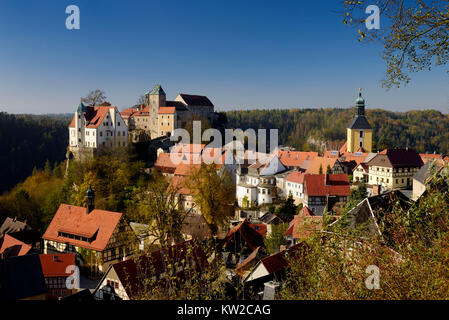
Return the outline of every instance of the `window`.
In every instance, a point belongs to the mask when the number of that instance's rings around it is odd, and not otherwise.
[[[120,126],[120,122],[118,122],[118,126]]]
[[[118,132],[118,136],[120,136],[121,132],[119,130]]]
[[[103,132],[100,132],[100,136],[103,136]]]
[[[123,132],[123,136],[125,136],[126,135],[124,130]]]

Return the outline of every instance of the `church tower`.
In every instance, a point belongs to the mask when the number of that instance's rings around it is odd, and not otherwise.
[[[153,88],[151,92],[146,93],[146,105],[149,106],[150,124],[149,124],[151,136],[153,140],[158,134],[158,116],[159,108],[166,105],[166,95],[160,84],[158,84]]]
[[[372,128],[365,116],[365,101],[362,97],[361,89],[360,89],[358,98],[356,99],[357,113],[347,129],[347,152],[372,152]]]

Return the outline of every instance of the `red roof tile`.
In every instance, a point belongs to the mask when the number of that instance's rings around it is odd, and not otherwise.
[[[103,251],[108,243],[122,216],[122,213],[108,211],[95,209],[87,215],[86,208],[64,204],[61,204],[45,233],[43,239],[55,241],[98,251]],[[64,232],[72,234],[90,237],[92,234],[94,237],[93,242],[89,242],[68,238],[60,236],[58,232]]]
[[[288,175],[286,179],[288,181],[295,183],[303,184],[304,180],[305,173],[297,171],[294,171]]]
[[[155,276],[160,275],[166,271],[166,265],[171,265],[180,264],[190,261],[189,256],[191,256],[195,262],[194,266],[198,272],[202,272],[208,266],[207,257],[203,251],[193,240],[184,242],[173,245],[166,250],[160,250],[154,251],[147,255],[143,255],[139,257],[116,263],[111,266],[116,273],[127,294],[130,299],[138,298],[145,285],[143,279]]]
[[[231,229],[223,240],[223,244],[226,245],[233,239],[238,235],[242,239],[246,242],[251,250],[255,250],[259,246],[263,246],[263,236],[251,226],[247,219],[246,219],[232,229]]]
[[[87,122],[86,128],[96,128],[99,126],[110,109],[113,109],[117,107],[113,106],[99,106],[91,107],[89,106],[85,108],[87,109],[87,110],[85,114],[85,118]],[[71,123],[68,127],[75,127],[75,119],[76,115],[74,115],[74,116]]]
[[[348,177],[346,174],[328,174],[314,175],[306,174],[304,179],[304,186],[305,194],[309,196],[325,196],[329,195],[336,196],[350,196],[350,185]]]
[[[311,160],[316,157],[318,156],[318,152],[313,152],[291,151],[286,151],[278,150],[277,153],[279,159],[284,166],[289,167],[299,167],[301,166],[303,161],[306,160]]]
[[[320,170],[320,166],[322,168],[322,172],[326,174],[327,168],[329,165],[332,169],[334,167],[335,163],[337,160],[336,158],[316,157],[311,160],[310,164],[307,168],[306,173],[309,174],[319,174]]]
[[[158,115],[159,114],[174,114],[176,112],[176,108],[174,107],[159,107]]]
[[[72,266],[76,265],[75,258],[76,255],[73,253],[71,254],[40,254],[39,256],[41,263],[44,277],[67,277],[74,272],[66,273],[66,271],[68,266]]]
[[[12,257],[25,255],[31,250],[31,246],[28,245],[18,240],[7,234],[6,234],[1,238],[0,239],[0,256],[8,257]]]

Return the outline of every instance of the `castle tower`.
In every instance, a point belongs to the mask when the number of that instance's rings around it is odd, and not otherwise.
[[[82,103],[82,99],[80,99],[80,103],[76,111],[75,124],[75,128],[76,144],[79,148],[80,147],[84,146],[85,122],[85,116],[86,108],[84,104]]]
[[[358,152],[356,151],[372,152],[372,128],[365,116],[365,101],[362,96],[361,89],[359,91],[359,95],[356,101],[357,113],[347,129],[347,152]]]
[[[157,137],[158,131],[158,117],[159,107],[166,106],[166,95],[160,84],[158,84],[153,88],[151,92],[146,93],[146,103],[149,108],[150,120],[149,118],[150,123],[149,125],[151,133],[151,138]]]

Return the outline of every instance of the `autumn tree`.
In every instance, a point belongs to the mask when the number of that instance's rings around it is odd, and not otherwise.
[[[163,176],[156,176],[149,183],[147,188],[137,190],[133,196],[134,205],[129,207],[128,211],[135,211],[131,214],[134,220],[149,225],[148,232],[152,242],[150,245],[157,244],[162,248],[164,248],[182,240],[182,228],[185,220],[191,212],[192,208],[186,209],[182,206],[182,198],[179,194],[179,188],[182,186],[170,185]]]
[[[198,168],[192,169],[191,173],[186,180],[186,184],[192,193],[196,207],[200,210],[206,222],[215,236],[221,226],[225,226],[230,217],[234,215],[235,195],[235,186],[231,175],[229,171],[225,169],[218,172],[215,164],[208,165],[203,163]]]
[[[371,40],[381,43],[384,48],[382,54],[387,65],[386,74],[383,85],[388,88],[395,86],[399,87],[401,83],[408,83],[410,78],[406,71],[413,72],[424,70],[430,70],[432,66],[438,66],[445,65],[449,60],[449,1],[431,1],[419,0],[411,2],[400,0],[380,0],[373,2],[365,0],[358,1],[350,0],[344,2],[344,23],[358,27],[359,41]],[[368,5],[378,5],[380,21],[380,29],[366,29],[365,22],[368,16],[365,12]]]
[[[98,89],[96,90],[90,91],[86,97],[82,98],[82,102],[87,105],[92,106],[96,106],[100,105],[105,102],[106,102],[106,96],[104,91]]]

